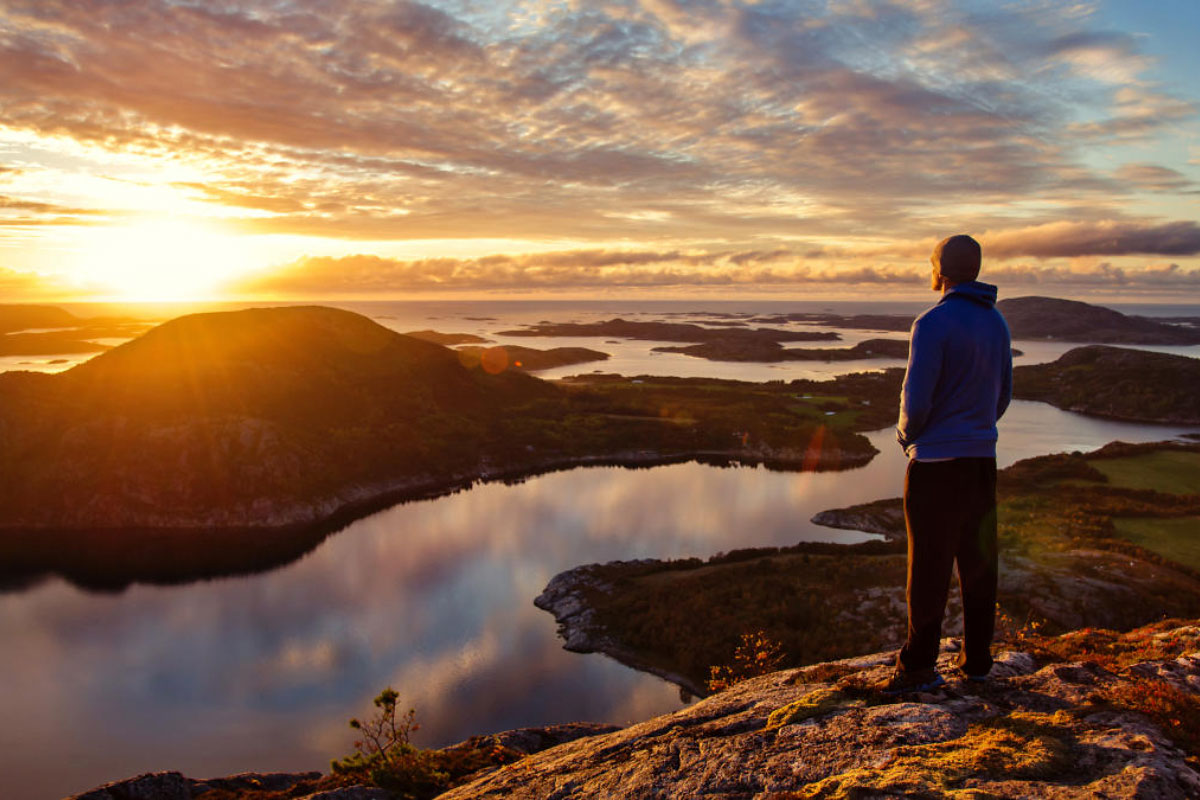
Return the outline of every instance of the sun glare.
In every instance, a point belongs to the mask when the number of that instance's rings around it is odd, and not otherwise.
[[[253,267],[251,250],[244,238],[223,231],[216,223],[174,219],[147,219],[129,225],[94,230],[88,237],[79,254],[78,269],[81,277],[109,289],[113,300],[134,301],[182,301],[215,299],[223,285]]]

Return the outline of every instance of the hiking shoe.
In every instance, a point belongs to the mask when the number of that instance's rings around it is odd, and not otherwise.
[[[959,667],[956,671],[956,676],[973,684],[980,685],[987,684],[989,681],[989,673],[977,674],[971,674]]]
[[[886,695],[896,695],[928,691],[939,687],[945,683],[944,678],[933,668],[909,671],[898,667],[890,678],[876,687],[879,692]]]

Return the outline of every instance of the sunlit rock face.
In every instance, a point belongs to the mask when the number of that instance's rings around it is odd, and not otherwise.
[[[1200,776],[1184,750],[1189,725],[1168,715],[1141,714],[1143,698],[1166,698],[1180,709],[1200,709],[1200,626],[1157,626],[1096,643],[1097,647],[1149,656],[1143,661],[1055,659],[1050,651],[1077,652],[1087,631],[1040,642],[1029,652],[1002,652],[988,682],[979,685],[953,676],[954,640],[944,640],[939,666],[950,679],[946,686],[934,692],[886,698],[868,688],[891,673],[891,652],[765,675],[678,711],[616,732],[574,741],[528,758],[519,769],[500,768],[442,796],[446,798],[542,798],[555,796],[695,798],[956,796],[1052,798],[1186,798],[1200,796]]]

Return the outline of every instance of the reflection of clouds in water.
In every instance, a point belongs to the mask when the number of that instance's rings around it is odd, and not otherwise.
[[[1157,425],[1124,422],[1084,416],[1061,410],[1043,403],[1015,400],[999,424],[998,462],[1003,467],[1018,460],[1048,453],[1094,450],[1111,441],[1146,442],[1169,439],[1186,432],[1198,430],[1197,426]]]

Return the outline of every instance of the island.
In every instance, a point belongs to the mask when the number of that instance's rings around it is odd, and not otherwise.
[[[0,356],[26,356],[69,355],[100,352],[110,349],[109,345],[81,338],[81,333],[75,330],[59,331],[12,333],[0,335]]]
[[[1184,356],[1103,345],[1091,345],[1070,350],[1051,363],[1019,366],[1014,371],[1014,395],[1021,399],[1043,401],[1067,410],[1103,417],[1142,422],[1185,424],[1200,424],[1200,360]]]
[[[608,353],[580,347],[567,347],[540,349],[511,345],[499,345],[491,347],[464,346],[456,349],[465,364],[471,366],[480,365],[485,369],[497,371],[509,368],[530,372],[560,367],[606,360],[610,357]]]
[[[679,353],[715,361],[758,362],[803,361],[845,361],[878,358],[907,359],[909,343],[905,340],[885,339],[867,339],[847,348],[785,348],[777,341],[754,339],[742,340],[723,338],[694,345],[680,346],[661,346],[653,348],[654,351]]]
[[[0,334],[31,329],[43,329],[76,327],[82,323],[81,319],[63,309],[53,306],[26,304],[0,304]]]
[[[915,315],[866,314],[841,315],[829,312],[796,312],[755,317],[752,322],[770,324],[781,324],[791,322],[836,328],[896,332],[909,332]]]
[[[20,304],[0,305],[0,356],[36,356],[93,353],[108,350],[111,346],[94,340],[106,338],[128,338],[146,331],[153,323],[143,320],[119,317],[80,318],[61,308],[50,306]]]
[[[775,328],[709,327],[687,323],[652,321],[629,321],[618,318],[597,323],[557,323],[545,322],[518,329],[503,331],[498,335],[537,337],[614,337],[637,340],[698,343],[707,342],[742,343],[818,341],[832,341],[841,339],[836,332],[790,331]]]
[[[403,335],[446,346],[465,344],[481,344],[490,343],[488,339],[474,334],[464,333],[445,333],[427,329],[427,330],[408,331]]]
[[[1015,338],[1028,339],[1055,339],[1074,342],[1138,345],[1200,345],[1200,329],[1187,324],[1175,324],[1150,318],[1126,315],[1112,309],[1083,302],[1058,298],[1031,296],[1000,300],[997,306],[1004,315]]]
[[[1154,318],[1127,315],[1112,309],[1079,301],[1039,296],[1000,299],[996,306],[1005,317],[1014,339],[1052,339],[1073,342],[1138,345],[1200,345],[1200,327],[1194,317]],[[769,315],[755,318],[756,323],[778,324],[795,322],[825,327],[887,331],[909,331],[916,315],[861,314],[843,315],[828,312],[814,313],[806,312]]]
[[[135,580],[170,582],[264,569],[297,557],[350,520],[398,502],[455,491],[485,480],[518,480],[547,471],[585,465],[647,466],[693,460],[724,464],[763,464],[776,469],[842,469],[863,464],[876,453],[862,432],[888,424],[900,372],[844,376],[835,380],[755,383],[722,380],[591,375],[549,383],[513,369],[492,370],[466,365],[458,352],[389,330],[353,312],[321,307],[289,307],[188,315],[169,322],[55,376],[17,371],[0,375],[0,582],[16,583],[55,573],[92,588],[117,589]]]

